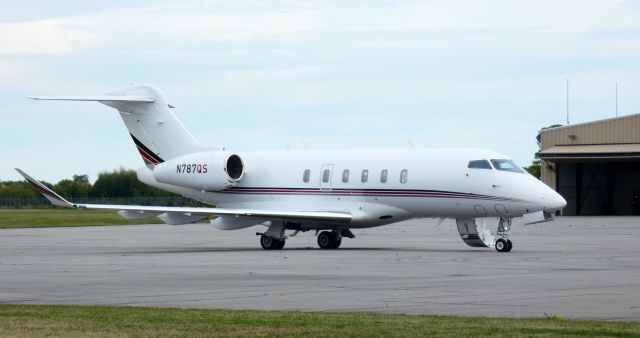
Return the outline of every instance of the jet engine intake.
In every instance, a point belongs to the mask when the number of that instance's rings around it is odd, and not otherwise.
[[[219,151],[213,151],[184,155],[156,165],[153,170],[153,176],[158,182],[201,190],[214,191],[219,191],[234,186],[241,180],[245,173],[245,168],[242,159],[236,154]]]

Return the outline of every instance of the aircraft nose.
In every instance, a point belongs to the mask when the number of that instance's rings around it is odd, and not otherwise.
[[[559,194],[555,191],[550,189],[543,197],[543,206],[546,210],[551,211],[556,211],[564,208],[567,204],[566,200]]]

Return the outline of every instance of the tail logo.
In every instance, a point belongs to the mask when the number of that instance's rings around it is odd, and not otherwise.
[[[138,150],[144,161],[147,166],[154,166],[160,163],[164,162],[164,160],[152,151],[136,138],[134,135],[130,134]]]

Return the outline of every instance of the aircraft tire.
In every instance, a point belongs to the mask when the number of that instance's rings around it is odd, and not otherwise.
[[[512,250],[513,246],[513,244],[511,240],[507,239],[507,247],[505,251],[506,252],[510,252]]]
[[[318,244],[321,249],[331,249],[332,247],[333,241],[333,237],[331,233],[327,231],[323,231],[318,235],[317,240]]]
[[[277,239],[269,236],[263,235],[262,235],[260,239],[260,243],[263,249],[268,250],[272,250],[279,249],[278,247],[280,244],[280,240]],[[281,241],[283,242],[282,247],[284,247],[284,240]]]
[[[498,239],[495,244],[495,247],[496,251],[501,252],[507,252],[508,244],[508,242],[503,239]]]
[[[330,249],[338,249],[340,247],[342,239],[340,238],[339,240],[337,236],[332,236]]]
[[[282,239],[278,241],[278,245],[277,245],[276,249],[281,250],[279,249],[283,249],[286,243],[285,239]]]

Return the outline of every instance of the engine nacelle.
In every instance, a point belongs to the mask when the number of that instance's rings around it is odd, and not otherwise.
[[[201,190],[216,191],[231,187],[241,180],[245,172],[243,163],[241,159],[238,155],[222,151],[195,153],[181,156],[162,163],[155,166],[153,170],[154,177],[158,182]]]

